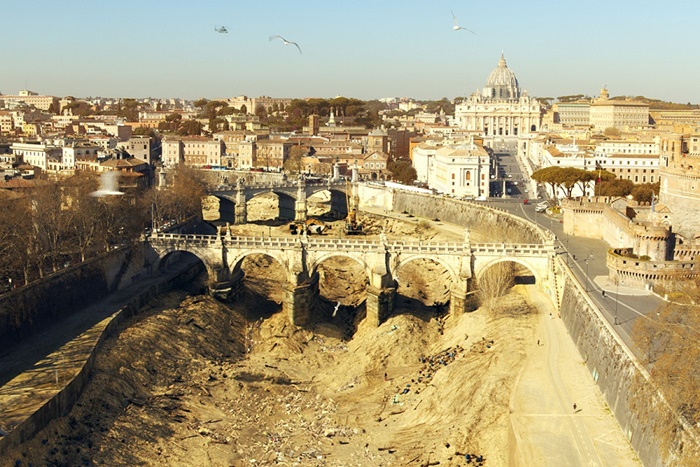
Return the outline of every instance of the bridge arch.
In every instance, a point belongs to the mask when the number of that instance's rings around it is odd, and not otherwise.
[[[439,255],[419,254],[415,254],[411,255],[402,255],[393,267],[394,279],[396,279],[401,268],[410,263],[417,260],[430,260],[443,266],[449,273],[451,282],[455,283],[459,282],[459,272],[455,269],[455,265],[446,260]]]
[[[287,263],[283,257],[275,252],[263,249],[252,249],[248,250],[243,250],[237,255],[229,260],[230,270],[232,277],[234,277],[240,274],[243,261],[248,257],[255,255],[260,255],[269,257],[279,264],[284,273],[285,277],[287,281],[292,281],[292,276],[287,265]]]
[[[411,308],[418,311],[423,307],[430,307],[441,306],[451,301],[452,290],[458,285],[458,276],[452,265],[441,258],[427,255],[413,255],[400,261],[393,270],[393,276],[396,287],[399,303],[413,303]],[[420,308],[415,308],[417,303]]]
[[[348,204],[346,192],[336,187],[320,186],[315,186],[308,190],[307,201],[310,205],[324,203],[328,203],[328,210],[323,214],[316,212],[312,215],[327,215],[338,219],[346,217],[348,213]],[[319,201],[319,195],[323,194],[328,193],[328,200]]]
[[[253,300],[255,304],[248,312],[257,317],[266,318],[281,310],[285,297],[285,290],[279,285],[287,283],[288,276],[285,266],[279,259],[265,251],[251,251],[237,257],[232,269],[231,277],[235,284],[234,288],[237,292],[237,297],[246,297]]]
[[[332,302],[336,302],[344,306],[357,307],[367,299],[367,287],[370,281],[370,268],[360,257],[336,252],[331,252],[313,260],[313,265],[310,269],[310,276],[318,278],[319,295]]]
[[[531,272],[534,277],[537,284],[541,284],[544,279],[543,278],[538,268],[526,259],[510,256],[505,256],[489,260],[488,262],[481,264],[475,272],[477,283],[483,276],[486,271],[493,266],[499,263],[503,263],[510,262],[518,264],[524,267]]]
[[[246,204],[247,218],[248,222],[264,221],[279,218],[293,220],[295,216],[296,196],[288,192],[272,190],[267,191],[259,191],[250,193],[250,197],[246,193]],[[270,218],[265,211],[258,211],[249,209],[249,202],[257,198],[268,197],[273,194],[277,200],[277,211],[276,215],[273,213]],[[252,213],[258,214],[257,216]]]
[[[326,251],[314,256],[308,265],[309,273],[312,274],[316,273],[320,264],[333,257],[346,257],[352,259],[360,265],[368,276],[371,272],[369,264],[364,260],[360,254],[356,254],[337,251]]]

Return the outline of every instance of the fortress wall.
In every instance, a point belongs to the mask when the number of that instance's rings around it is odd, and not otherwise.
[[[700,216],[697,215],[698,211],[698,204],[700,200],[700,177],[688,171],[685,173],[677,173],[678,171],[665,170],[663,173],[662,183],[660,193],[660,202],[668,205],[671,210],[670,218],[675,232],[688,239],[692,239],[700,230]]]
[[[604,235],[603,230],[604,221],[603,210],[592,207],[588,209],[576,207],[570,207],[562,203],[564,207],[563,212],[563,220],[564,232],[569,235],[579,236],[585,238],[591,238],[602,239]]]

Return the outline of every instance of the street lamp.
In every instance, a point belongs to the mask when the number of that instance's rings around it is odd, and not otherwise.
[[[589,259],[592,259],[593,255],[591,254],[589,249],[585,262],[586,264],[586,271],[585,284],[585,288],[586,292],[588,292],[589,272],[589,267],[588,269],[589,263]]]
[[[618,325],[618,318],[617,313],[619,297],[619,276],[616,281],[616,299],[615,306],[614,321],[614,325]]]

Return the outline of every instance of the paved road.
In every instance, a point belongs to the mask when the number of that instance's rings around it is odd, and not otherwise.
[[[604,240],[577,237],[564,234],[560,218],[543,213],[536,213],[534,204],[524,205],[522,198],[509,198],[507,199],[490,199],[486,204],[497,207],[537,224],[555,234],[569,266],[579,281],[589,293],[590,297],[602,311],[606,319],[610,322],[627,345],[634,350],[633,342],[630,336],[636,320],[656,310],[664,304],[663,300],[645,290],[612,283],[608,278],[608,269],[606,263],[606,254],[609,246]],[[605,297],[601,294],[605,290]]]

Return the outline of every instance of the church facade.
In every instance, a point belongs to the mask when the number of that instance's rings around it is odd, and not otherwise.
[[[515,74],[507,67],[505,59],[502,54],[498,65],[490,74],[483,89],[474,93],[455,108],[455,122],[461,128],[471,131],[481,132],[484,136],[485,142],[493,147],[493,142],[514,140],[519,137],[538,132],[542,123],[542,109],[538,100],[529,96],[526,90],[522,92]]]

